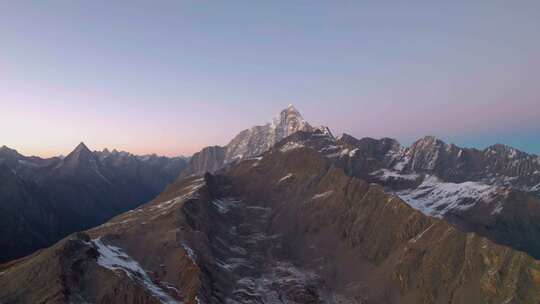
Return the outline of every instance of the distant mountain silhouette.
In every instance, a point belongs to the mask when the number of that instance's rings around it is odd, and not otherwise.
[[[170,158],[154,156],[137,156],[127,153],[93,152],[83,142],[64,158],[41,159],[34,157],[26,157],[7,147],[0,148],[0,170],[2,175],[0,187],[0,224],[2,231],[0,238],[0,246],[5,249],[0,251],[0,262],[23,256],[51,244],[70,233],[88,228],[102,223],[114,215],[133,208],[149,200],[161,192],[167,184],[174,180],[185,166],[188,160],[181,158]]]

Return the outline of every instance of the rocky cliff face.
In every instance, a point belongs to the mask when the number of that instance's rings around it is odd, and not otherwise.
[[[225,158],[226,148],[218,146],[204,147],[200,152],[195,153],[191,158],[185,169],[180,175],[180,178],[183,178],[187,176],[204,174],[206,172],[215,172],[220,169],[224,167],[225,163]]]
[[[282,142],[258,159],[243,160],[217,176],[191,177],[178,181],[154,200],[85,233],[67,238],[53,247],[21,260],[0,266],[0,302],[32,303],[37,299],[44,299],[44,303],[356,303],[533,303],[540,301],[540,263],[525,254],[494,243],[477,235],[464,233],[442,220],[425,216],[379,186],[348,175],[321,153],[298,143]],[[45,276],[34,276],[36,270]]]

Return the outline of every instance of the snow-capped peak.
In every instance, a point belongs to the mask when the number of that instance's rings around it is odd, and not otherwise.
[[[298,131],[312,131],[313,129],[309,123],[305,121],[299,111],[291,104],[283,110],[268,123],[262,126],[256,126],[241,132],[227,145],[226,160],[242,159],[258,155],[266,151],[276,143],[286,137]]]
[[[272,120],[270,124],[271,128],[282,132],[285,137],[299,130],[304,130],[309,124],[303,118],[299,111],[291,104],[287,108],[283,110],[276,116]]]

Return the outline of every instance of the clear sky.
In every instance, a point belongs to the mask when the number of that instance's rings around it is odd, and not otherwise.
[[[533,153],[540,153],[540,0],[503,1],[218,1],[0,1],[0,144],[14,148],[25,154],[48,156],[68,153],[82,140],[92,149],[115,148],[141,154],[154,152],[167,155],[190,154],[207,145],[224,144],[242,129],[265,122],[290,103],[294,104],[311,123],[329,125],[336,134],[346,132],[358,137],[394,137],[406,144],[429,133],[460,145],[482,147],[499,141]]]

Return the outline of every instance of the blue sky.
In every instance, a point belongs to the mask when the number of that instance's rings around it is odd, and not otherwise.
[[[460,145],[482,147],[497,142],[513,145],[528,152],[540,153],[540,5],[538,1],[453,1],[443,2],[409,1],[396,4],[389,1],[113,1],[14,1],[0,3],[0,102],[5,118],[0,121],[0,142],[28,154],[51,155],[69,152],[78,142],[84,141],[93,149],[117,148],[139,153],[190,154],[207,145],[224,144],[243,128],[266,121],[291,102],[313,123],[329,125],[336,133],[346,132],[358,137],[394,137],[406,144],[429,133]]]

